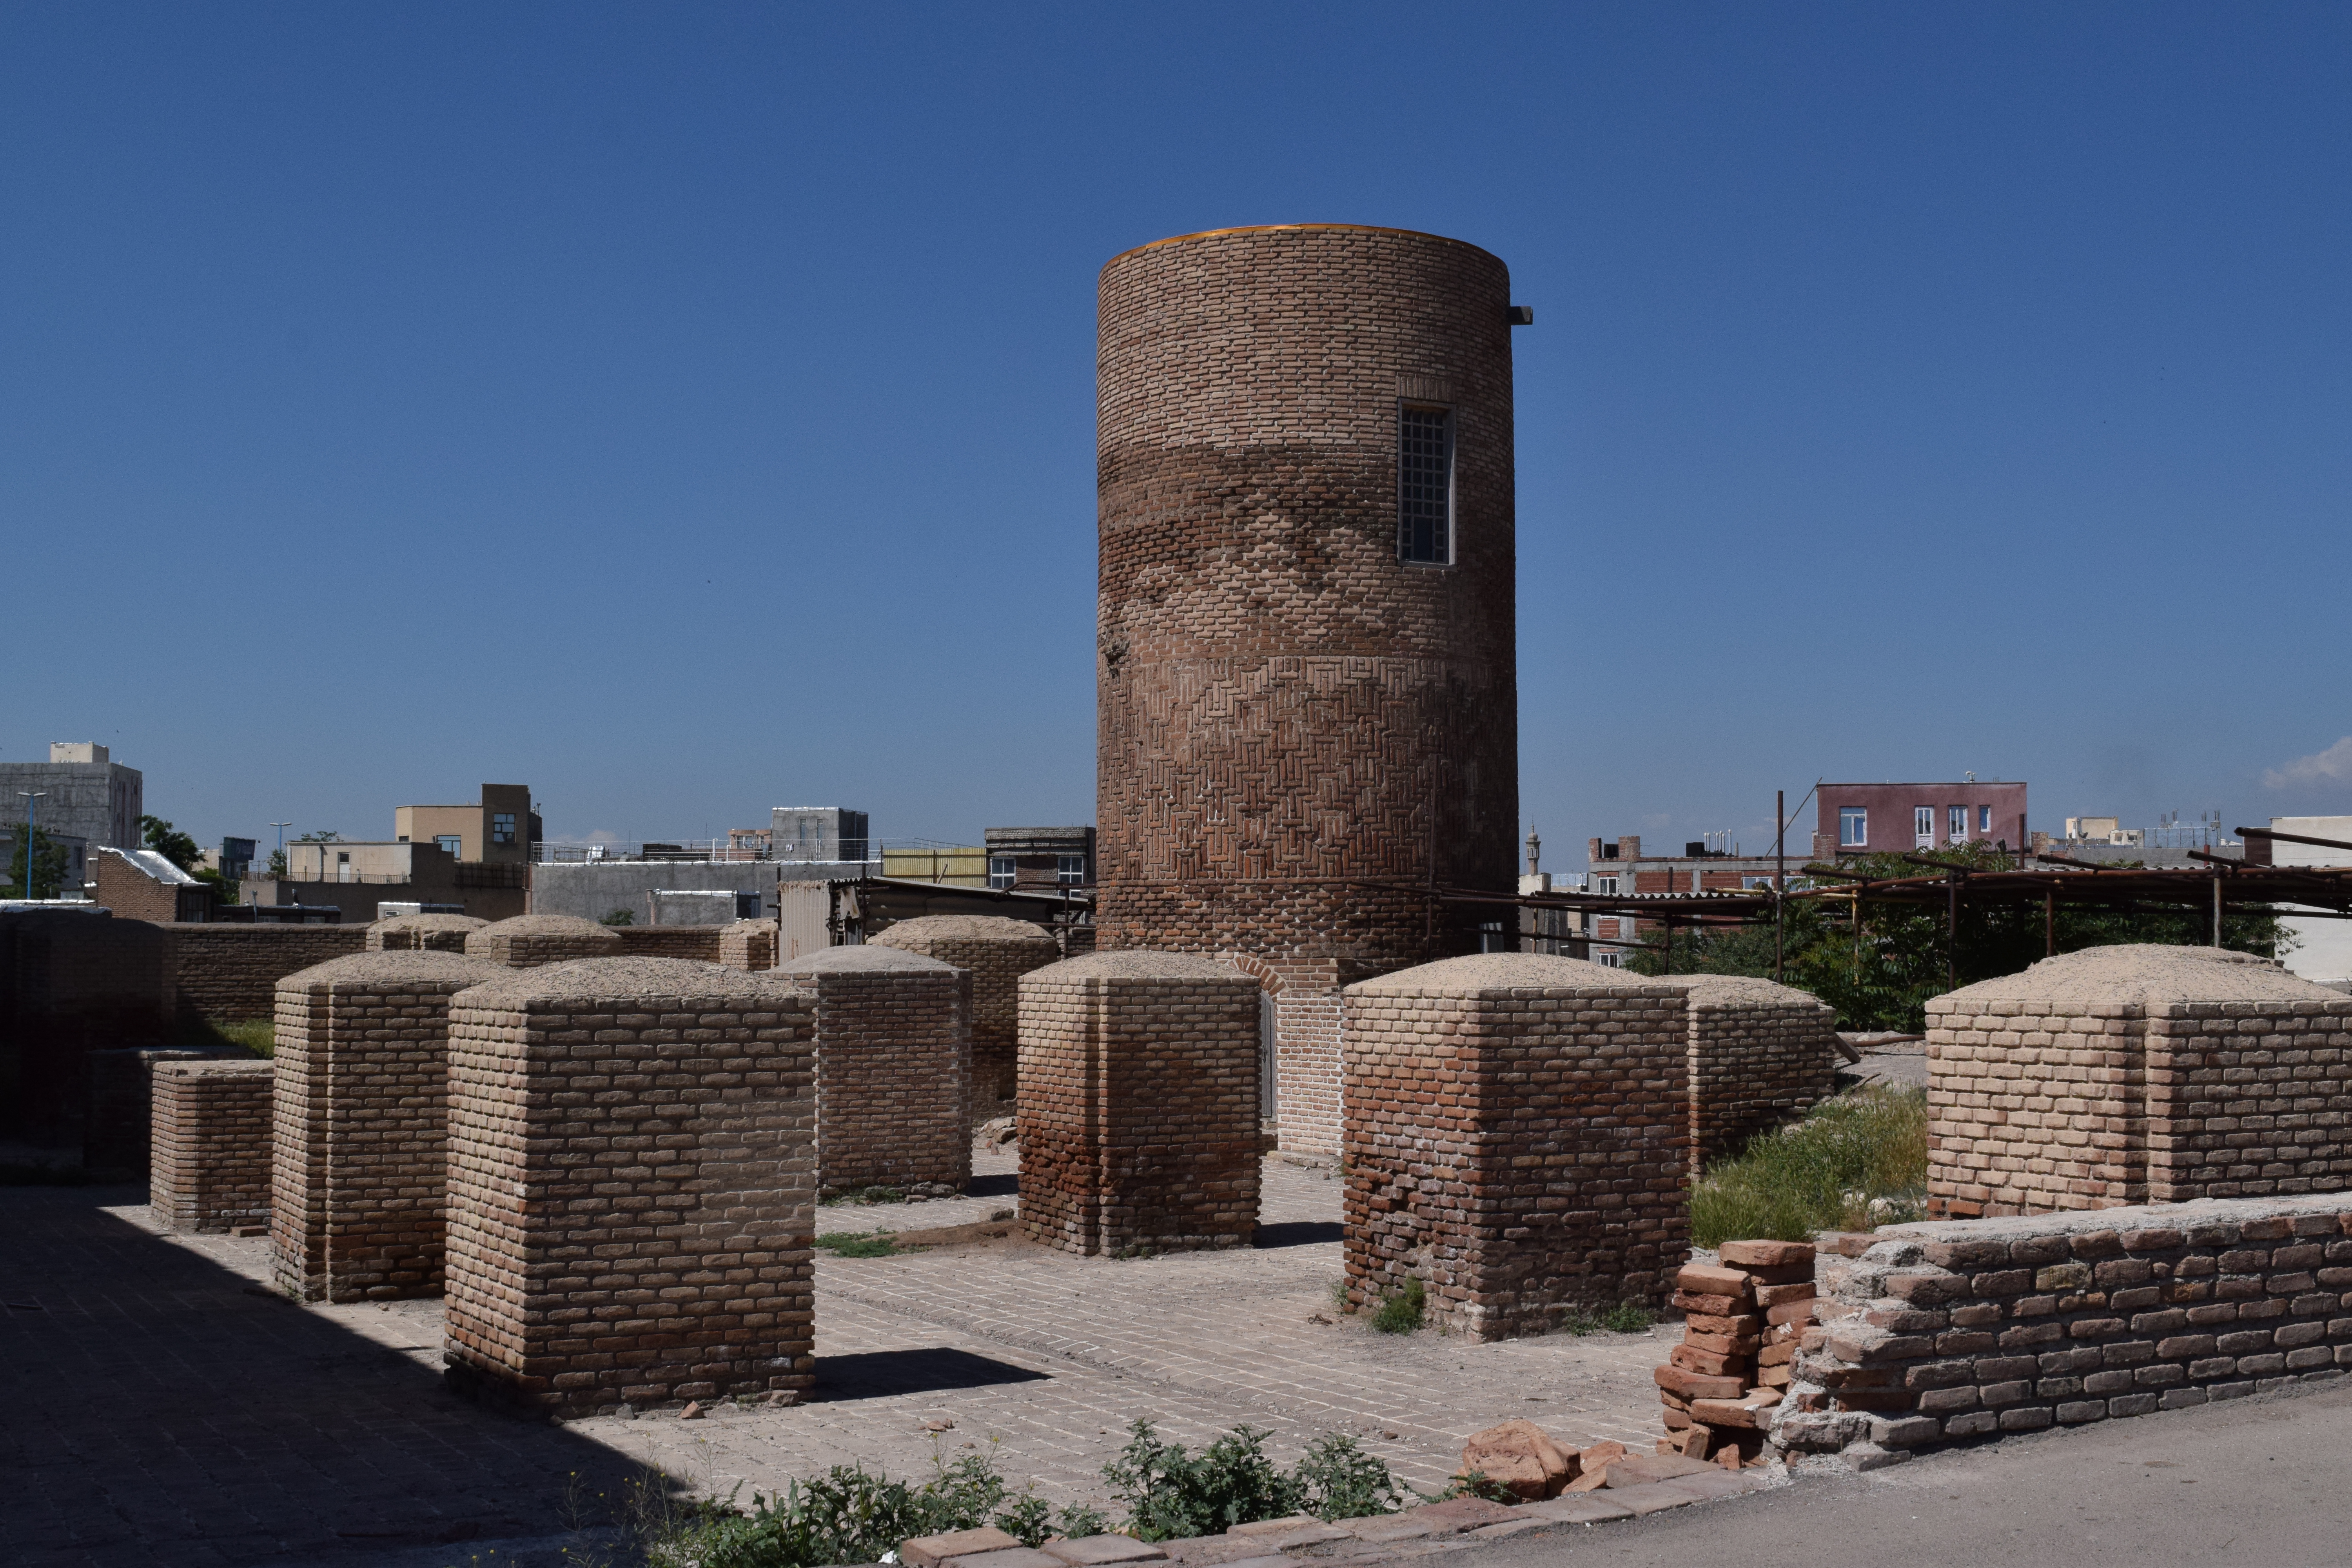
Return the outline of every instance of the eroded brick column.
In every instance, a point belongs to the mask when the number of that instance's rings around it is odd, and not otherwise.
[[[1015,1098],[1018,1026],[1018,983],[1023,975],[1060,960],[1054,936],[1034,922],[1001,917],[971,916],[927,916],[892,925],[873,937],[869,944],[895,948],[937,959],[970,972],[972,977],[972,1091],[975,1115],[993,1114],[994,1105]]]
[[[281,1288],[302,1299],[341,1300],[432,1296],[442,1293],[447,1172],[448,1007],[456,992],[502,975],[501,966],[447,952],[394,950],[352,955],[301,971],[279,982],[275,1038],[278,1085],[274,1117],[272,1238],[274,1276]]]
[[[1259,1192],[1261,1138],[1257,1108],[1260,988],[1255,981],[1213,958],[1130,950],[1066,961],[1029,973],[1020,980],[1022,1218],[1031,1238],[1082,1255],[1246,1246],[1255,1235]]]
[[[1688,1250],[1686,1174],[1688,1128],[1685,997],[1675,986],[1573,959],[1500,952],[1446,960],[1350,986],[1345,995],[1347,1287],[1354,1309],[1370,1308],[1421,1279],[1432,1314],[1454,1331],[1485,1340],[1544,1331],[1570,1308],[1663,1302]]]
[[[779,924],[772,919],[740,920],[719,930],[718,961],[725,966],[747,972],[760,972],[773,968],[777,961]]]
[[[565,1415],[807,1388],[813,1380],[814,1089],[812,999],[786,979],[678,960],[627,957],[520,971],[461,993],[453,1000],[446,1361],[457,1384]]]
[[[249,1058],[158,1061],[152,1066],[150,1203],[170,1229],[183,1231],[221,1231],[266,1222],[269,1213],[273,1062]]]
[[[834,947],[772,970],[814,997],[818,1184],[825,1194],[868,1185],[941,1184],[963,1190],[971,1175],[970,1099],[971,974],[936,959],[877,945]]]

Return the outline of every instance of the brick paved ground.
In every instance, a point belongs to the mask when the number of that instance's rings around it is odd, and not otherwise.
[[[472,1408],[441,1390],[439,1302],[294,1306],[256,1293],[268,1265],[260,1239],[162,1236],[127,1189],[0,1189],[0,1300],[6,1302],[8,1422],[0,1423],[0,1461],[20,1483],[0,1494],[0,1534],[27,1564],[238,1564],[293,1552],[301,1563],[354,1558],[434,1542],[541,1537],[567,1528],[566,1479],[607,1490],[646,1460],[708,1488],[774,1489],[787,1478],[854,1459],[906,1473],[929,1467],[934,1440],[923,1421],[945,1415],[944,1458],[992,1441],[1006,1474],[1055,1499],[1100,1496],[1098,1471],[1139,1414],[1190,1444],[1244,1421],[1268,1430],[1285,1460],[1322,1430],[1352,1431],[1419,1485],[1440,1480],[1469,1430],[1518,1414],[1578,1444],[1612,1436],[1646,1447],[1654,1435],[1658,1337],[1604,1335],[1479,1344],[1433,1336],[1382,1337],[1329,1310],[1329,1286],[1339,1276],[1339,1184],[1325,1171],[1276,1161],[1265,1173],[1265,1247],[1139,1261],[1087,1260],[1015,1242],[876,1259],[819,1260],[817,1400],[796,1408],[532,1425]],[[919,1205],[827,1208],[821,1229],[927,1226],[982,1219],[1013,1204],[1008,1157],[981,1156],[974,1196]]]

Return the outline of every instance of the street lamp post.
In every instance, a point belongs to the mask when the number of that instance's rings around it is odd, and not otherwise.
[[[37,799],[46,797],[47,792],[20,791],[16,794],[27,799],[27,814],[24,847],[26,859],[25,897],[28,902],[33,899],[35,857],[35,823]]]

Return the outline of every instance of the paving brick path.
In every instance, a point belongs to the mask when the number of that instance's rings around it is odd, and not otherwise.
[[[1054,1499],[1102,1498],[1098,1472],[1138,1415],[1191,1444],[1244,1422],[1266,1430],[1285,1460],[1321,1431],[1349,1431],[1424,1488],[1445,1475],[1468,1431],[1520,1414],[1574,1442],[1653,1437],[1660,1338],[1602,1334],[1480,1344],[1434,1336],[1383,1337],[1330,1310],[1329,1286],[1339,1276],[1339,1185],[1327,1170],[1268,1162],[1261,1249],[1134,1261],[1081,1259],[1014,1242],[872,1259],[819,1259],[819,1396],[801,1407],[537,1425],[472,1408],[441,1389],[439,1302],[297,1307],[258,1293],[268,1262],[260,1239],[163,1237],[126,1189],[0,1189],[0,1300],[6,1302],[8,1421],[0,1424],[0,1463],[20,1484],[0,1491],[0,1536],[26,1564],[236,1564],[292,1552],[304,1562],[458,1542],[550,1535],[576,1522],[565,1492],[611,1490],[646,1461],[715,1490],[775,1489],[786,1479],[853,1459],[903,1474],[991,1445],[1006,1474]],[[929,1204],[826,1209],[823,1229],[960,1224],[1012,1206],[1009,1159],[980,1159],[979,1196]]]

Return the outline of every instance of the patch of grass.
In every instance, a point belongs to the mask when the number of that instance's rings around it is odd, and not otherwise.
[[[1599,1312],[1580,1305],[1570,1307],[1557,1326],[1557,1331],[1579,1337],[1602,1331],[1623,1333],[1641,1332],[1655,1322],[1655,1315],[1650,1309],[1638,1302],[1627,1300]]]
[[[827,1206],[846,1205],[866,1205],[879,1204],[902,1204],[908,1197],[902,1190],[886,1185],[867,1185],[845,1190],[821,1200]]]
[[[203,1018],[184,1019],[176,1044],[186,1048],[237,1048],[264,1058],[274,1058],[274,1019],[267,1018],[229,1021]]]
[[[1426,1300],[1425,1286],[1420,1279],[1411,1279],[1402,1292],[1384,1300],[1373,1316],[1372,1327],[1386,1333],[1409,1333],[1422,1327],[1425,1317]]]
[[[1344,1276],[1333,1282],[1329,1291],[1334,1309],[1343,1313],[1350,1313],[1353,1310],[1349,1295],[1349,1287],[1347,1279]]]
[[[890,1234],[877,1229],[870,1233],[845,1232],[822,1233],[815,1237],[814,1246],[842,1258],[876,1258],[896,1256],[899,1250]]]
[[[1925,1190],[1927,1169],[1927,1105],[1924,1091],[1870,1086],[1824,1102],[1798,1122],[1754,1138],[1738,1156],[1712,1166],[1691,1193],[1692,1240],[1698,1247],[1712,1247],[1730,1239],[1809,1240],[1821,1229],[1864,1229],[1918,1213]]]

